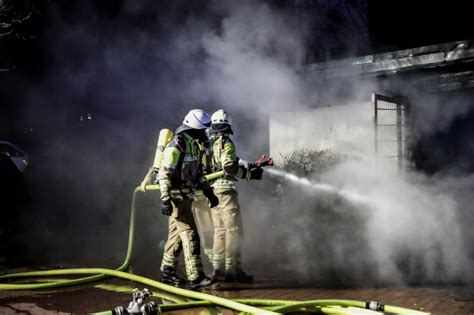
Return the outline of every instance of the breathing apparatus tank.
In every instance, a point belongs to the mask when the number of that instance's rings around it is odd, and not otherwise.
[[[164,150],[166,146],[174,137],[174,133],[169,129],[164,129],[160,130],[159,136],[158,138],[155,156],[153,164],[150,168],[142,181],[140,185],[140,189],[143,193],[146,191],[146,186],[152,184],[154,179],[157,174],[162,163]]]
[[[174,135],[173,131],[169,129],[165,128],[161,130],[160,131],[159,136],[158,138],[156,151],[154,160],[153,164],[153,168],[157,171],[160,167],[162,162],[163,156],[163,152],[167,144],[173,139]]]

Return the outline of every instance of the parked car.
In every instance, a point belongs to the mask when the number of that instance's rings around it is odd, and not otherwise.
[[[18,169],[19,171],[23,173],[26,168],[29,164],[29,159],[27,154],[19,148],[9,142],[0,140],[0,154],[4,154],[8,156]]]

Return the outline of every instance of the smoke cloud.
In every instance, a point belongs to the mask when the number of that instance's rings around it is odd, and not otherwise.
[[[185,3],[155,6],[144,1],[135,1],[125,5],[112,16],[93,16],[87,21],[70,15],[63,16],[61,9],[52,10],[47,49],[51,54],[51,70],[45,81],[31,89],[26,113],[38,131],[48,135],[48,142],[42,144],[32,162],[31,181],[37,216],[25,220],[32,225],[40,217],[35,230],[42,240],[31,252],[62,251],[67,258],[96,262],[102,258],[89,253],[122,248],[126,242],[131,193],[152,163],[158,131],[162,128],[176,128],[188,110],[198,107],[211,112],[223,107],[233,116],[236,146],[240,157],[251,160],[268,149],[268,113],[282,110],[293,111],[318,106],[320,86],[302,70],[307,32],[305,25],[296,26],[294,18],[262,2],[246,1],[210,1],[201,9]],[[245,267],[251,272],[287,272],[297,281],[316,281],[322,284],[398,283],[424,281],[471,281],[474,235],[468,225],[473,221],[470,197],[474,182],[469,174],[427,177],[414,171],[404,175],[389,171],[374,173],[364,160],[343,162],[309,179],[358,194],[371,201],[369,205],[353,203],[334,193],[316,193],[297,184],[284,183],[275,194],[277,179],[266,172],[261,182],[238,183],[244,221],[245,239],[243,251]],[[141,203],[139,248],[153,248],[159,261],[156,240],[166,231],[166,221],[159,214],[155,197],[148,196]],[[470,111],[471,101],[452,106],[443,116],[426,104],[443,104],[435,95],[433,101],[420,97],[419,108],[430,109],[427,122],[412,129],[415,135],[424,135],[446,129],[454,119]],[[329,87],[334,105],[338,103],[337,95],[360,100],[363,95],[369,96],[378,86],[372,82],[362,84],[358,77],[348,83]],[[91,3],[81,10],[97,12]],[[115,260],[123,256],[119,250],[113,250]]]

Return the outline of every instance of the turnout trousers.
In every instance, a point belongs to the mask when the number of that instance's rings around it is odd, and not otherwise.
[[[192,199],[180,200],[173,199],[173,212],[169,219],[168,239],[165,245],[163,258],[161,266],[161,270],[163,271],[164,267],[171,267],[176,270],[178,263],[180,251],[184,251],[184,259],[186,270],[186,274],[189,281],[195,280],[203,271],[202,262],[200,256],[200,240],[195,221],[192,212]]]
[[[214,270],[219,270],[227,272],[233,272],[240,267],[241,261],[240,255],[242,242],[242,222],[238,198],[238,194],[236,190],[232,188],[217,188],[213,190],[219,200],[219,204],[215,207],[211,209],[212,219],[214,227],[213,260],[213,264]]]

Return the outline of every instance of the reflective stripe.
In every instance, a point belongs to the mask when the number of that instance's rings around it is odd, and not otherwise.
[[[185,152],[194,156],[199,156],[199,160],[201,160],[202,148],[197,139],[195,139],[188,135],[187,133],[183,132],[183,135],[186,141],[185,140],[186,145],[186,149]]]
[[[183,160],[183,162],[190,162],[199,161],[199,158],[198,157],[186,155]]]
[[[213,251],[212,249],[204,248],[203,250],[205,255],[206,255],[211,263],[213,260]]]
[[[222,135],[217,138],[213,144],[213,167],[214,171],[219,171],[225,168],[224,166],[235,162],[236,157],[236,153],[235,146],[231,140],[223,135]],[[236,189],[235,182],[235,178],[228,174],[224,178],[220,178],[213,182],[211,186],[214,188],[225,188]]]
[[[231,258],[226,258],[225,261],[225,267],[226,271],[230,271],[235,270],[235,269],[237,266],[237,262],[235,258],[233,257]]]
[[[191,241],[188,236],[189,231],[184,231],[179,233],[181,240],[182,240],[184,257],[185,264],[187,277],[190,282],[198,278],[199,274],[203,273],[203,269],[201,261],[199,256],[192,255],[192,250],[190,247]]]
[[[225,255],[213,254],[213,268],[216,270],[222,270],[222,268],[224,265],[225,259]]]
[[[161,266],[161,270],[164,270],[165,267],[173,267],[175,270],[178,264],[178,257],[171,256],[165,253],[164,253],[162,262]]]
[[[216,189],[220,188],[231,189],[236,189],[236,185],[234,181],[226,180],[216,180],[212,185],[212,187]]]

